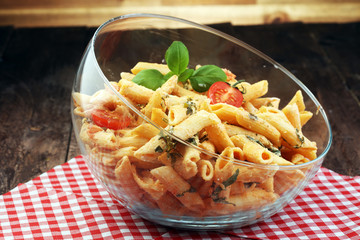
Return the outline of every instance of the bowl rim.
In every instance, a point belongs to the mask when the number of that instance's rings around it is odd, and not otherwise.
[[[122,15],[109,19],[98,27],[93,35],[89,45],[90,49],[94,54],[90,54],[94,57],[95,66],[104,83],[133,111],[153,126],[160,130],[160,133],[164,133],[182,144],[192,147],[210,156],[227,160],[232,160],[235,164],[249,167],[253,167],[271,170],[295,170],[304,168],[323,160],[325,156],[328,152],[331,146],[333,137],[331,126],[325,111],[314,95],[312,93],[302,82],[283,66],[265,54],[243,41],[223,32],[206,25],[201,24],[180,18],[166,15],[149,13],[132,13],[128,14]],[[96,58],[94,50],[95,44],[97,37],[103,28],[114,22],[132,18],[153,18],[179,22],[216,35],[244,48],[250,51],[270,63],[289,77],[307,94],[317,107],[317,113],[321,113],[322,116],[326,124],[329,134],[328,142],[325,148],[315,159],[305,163],[290,165],[269,165],[249,162],[232,158],[209,152],[189,142],[183,140],[179,138],[155,123],[141,112],[121,95],[111,84],[101,69]]]

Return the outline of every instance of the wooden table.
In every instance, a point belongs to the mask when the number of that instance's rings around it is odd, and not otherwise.
[[[57,28],[24,28],[0,27],[0,195],[19,185],[79,154],[79,152],[72,128],[70,112],[70,95],[73,81],[83,52],[95,29],[83,27]],[[360,23],[338,24],[313,24],[291,23],[291,24],[251,26],[233,26],[229,24],[221,24],[213,26],[246,42],[270,56],[288,69],[307,85],[319,100],[327,112],[333,131],[333,145],[326,158],[323,166],[342,174],[351,175],[360,175],[360,57]]]

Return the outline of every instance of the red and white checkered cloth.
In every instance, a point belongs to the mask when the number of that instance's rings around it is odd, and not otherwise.
[[[62,165],[58,166],[25,184],[21,184],[16,188],[0,197],[0,239],[134,239],[237,239],[241,238],[264,239],[360,239],[360,176],[354,177],[340,175],[325,168],[321,168],[312,182],[301,194],[280,212],[266,221],[232,231],[220,232],[211,231],[207,232],[198,232],[179,230],[165,227],[154,224],[128,212],[125,208],[116,203],[96,180],[88,170],[83,158],[77,157]]]

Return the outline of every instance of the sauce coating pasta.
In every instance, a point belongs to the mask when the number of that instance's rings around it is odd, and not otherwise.
[[[243,82],[235,86],[242,91],[244,100],[239,107],[220,102],[211,104],[206,92],[197,92],[185,82],[179,82],[177,76],[170,77],[161,87],[153,90],[137,84],[131,80],[143,69],[160,69],[165,73],[169,72],[166,65],[149,63],[142,63],[133,68],[133,73],[122,73],[120,81],[111,83],[118,92],[154,123],[191,145],[186,145],[177,141],[149,123],[128,108],[110,89],[104,88],[90,96],[79,93],[73,93],[75,108],[74,113],[83,118],[80,136],[89,153],[89,160],[101,180],[113,184],[115,192],[123,194],[126,201],[146,205],[152,208],[157,208],[165,214],[195,216],[213,216],[231,214],[235,212],[258,209],[273,203],[286,191],[292,188],[305,176],[301,170],[295,170],[290,173],[279,170],[279,166],[285,166],[304,163],[316,158],[316,143],[303,136],[302,127],[311,117],[311,113],[306,111],[301,92],[297,91],[293,98],[283,109],[279,108],[280,99],[266,96],[268,89],[268,82],[264,80],[255,83]],[[227,83],[231,85],[237,82],[236,77],[230,70],[223,69],[227,77]],[[114,124],[114,118],[119,121],[127,124]],[[100,111],[105,114],[94,116],[94,112]],[[260,165],[272,165],[271,169],[258,166]],[[200,151],[192,145],[200,147],[206,151]]]

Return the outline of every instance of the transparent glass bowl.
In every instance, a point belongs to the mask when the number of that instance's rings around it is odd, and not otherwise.
[[[87,47],[78,70],[73,89],[72,108],[72,118],[76,137],[82,153],[92,174],[99,180],[111,196],[130,211],[150,221],[164,225],[174,227],[201,230],[237,228],[264,220],[276,213],[296,197],[311,180],[319,169],[331,144],[332,135],[329,123],[324,110],[310,91],[291,73],[267,56],[243,42],[217,30],[185,20],[162,15],[144,14],[129,14],[112,19],[99,27]],[[307,138],[317,143],[317,158],[304,163],[285,166],[259,164],[228,157],[223,157],[172,134],[144,115],[136,103],[119,92],[118,83],[122,72],[128,72],[138,61],[160,63],[164,63],[164,52],[174,40],[182,41],[188,48],[190,55],[189,67],[195,68],[197,64],[212,64],[231,70],[237,77],[251,83],[266,79],[269,84],[268,96],[280,98],[280,109],[293,97],[297,90],[302,90],[306,110],[315,113],[310,121],[301,130]],[[219,175],[210,182],[194,177],[183,177],[179,180],[173,171],[182,168],[158,160],[160,153],[145,156],[141,159],[134,158],[134,152],[153,138],[155,134],[164,141],[169,140],[176,143],[177,148],[190,150],[202,159],[208,160],[213,166],[191,165],[204,170],[205,175],[214,170],[217,161],[221,161],[217,168],[227,168],[238,169],[236,183],[237,187],[232,187],[235,196],[229,201],[224,182],[234,176],[219,180]],[[113,110],[119,105],[126,109],[133,119],[143,124],[143,128],[134,129],[137,125],[130,125],[121,130],[113,131],[94,126],[92,118],[93,102],[102,104]],[[174,159],[181,162],[183,155],[179,154],[179,159]],[[124,122],[129,120],[124,116]]]

